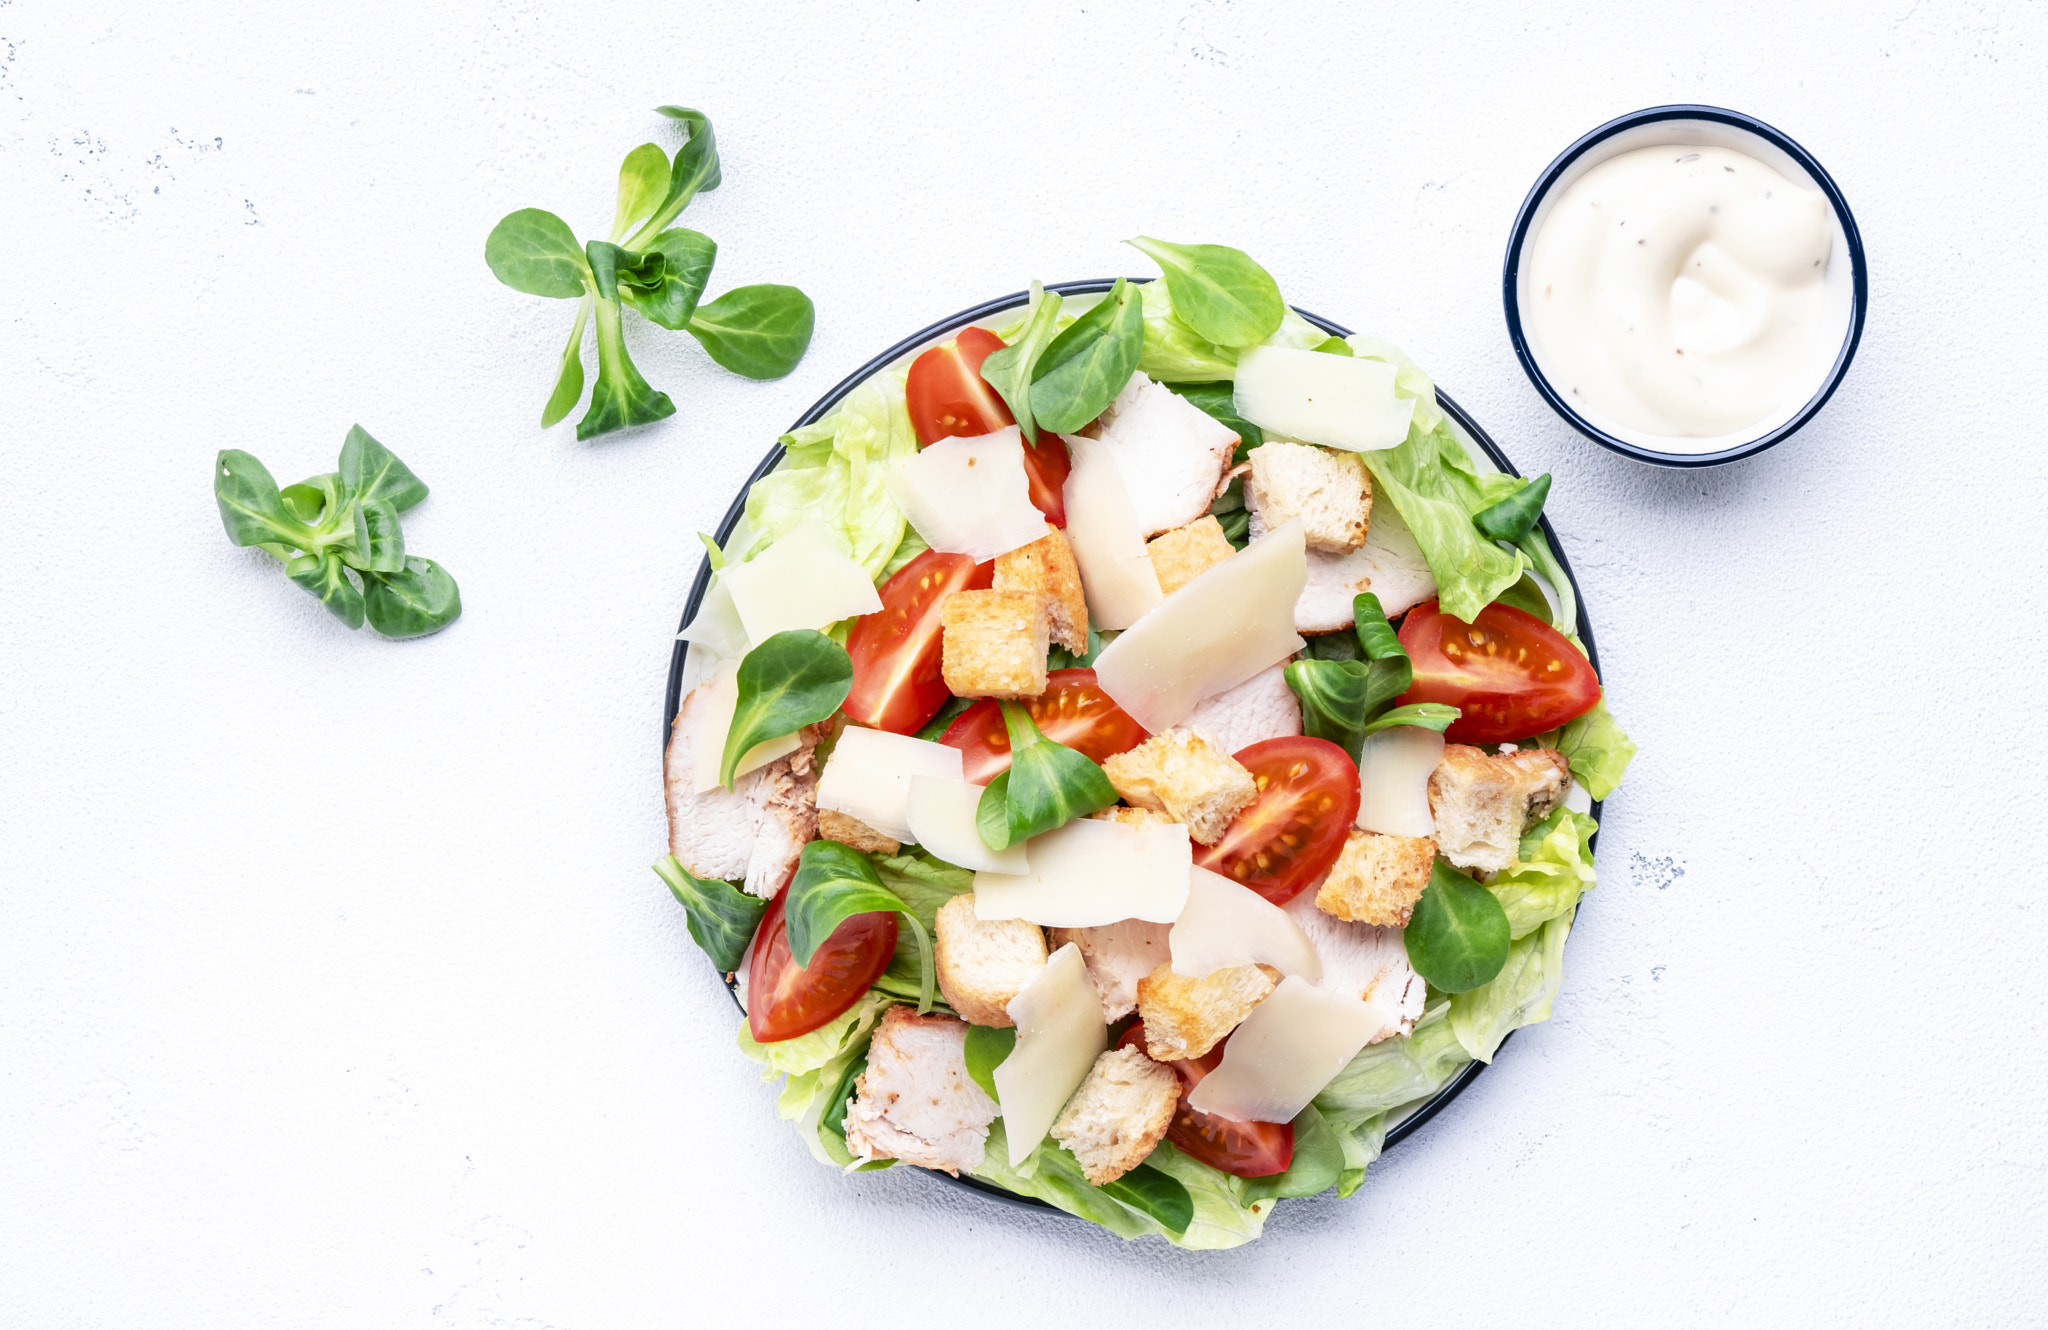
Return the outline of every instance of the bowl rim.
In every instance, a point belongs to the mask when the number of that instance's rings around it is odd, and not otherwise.
[[[1865,251],[1854,216],[1836,183],[1811,153],[1777,128],[1753,116],[1725,108],[1695,104],[1671,104],[1641,109],[1604,123],[1573,142],[1539,175],[1514,218],[1503,266],[1503,298],[1508,334],[1517,359],[1534,388],[1565,421],[1591,440],[1612,451],[1649,464],[1675,468],[1716,466],[1762,453],[1797,432],[1823,408],[1843,380],[1860,343],[1867,310],[1868,286]],[[1625,130],[1672,120],[1702,120],[1749,132],[1783,151],[1803,168],[1825,195],[1845,234],[1852,282],[1849,331],[1817,393],[1785,422],[1755,439],[1711,454],[1672,453],[1647,448],[1606,432],[1586,419],[1557,391],[1537,365],[1522,324],[1516,285],[1521,258],[1536,212],[1564,173],[1590,150]]]
[[[1031,293],[1021,290],[974,306],[922,328],[877,354],[825,393],[793,423],[785,434],[821,420],[861,383],[904,356],[953,331],[1026,304]],[[1449,1105],[1491,1064],[1474,1059],[1459,1069],[1445,1085],[1388,1129],[1381,1146],[1383,1152],[1411,1136]],[[1584,595],[1546,513],[1537,522],[1573,590],[1577,604],[1577,630],[1597,675],[1600,661]],[[690,643],[678,636],[673,644],[665,688],[659,752],[665,767],[668,740],[680,705],[682,681]],[[778,438],[745,482],[716,527],[715,538],[722,549],[742,517],[751,487],[779,464],[786,452]],[[1504,473],[1521,475],[1494,441],[1439,385],[1435,390],[1438,405]],[[1038,1198],[1021,1195],[969,1175],[933,1174],[937,1178],[1012,1205],[1062,1214],[1068,1213]],[[711,568],[708,556],[700,560],[676,631],[680,634],[695,616],[710,585]],[[1042,289],[1065,296],[1107,293],[1117,279],[1102,278],[1047,284]],[[1348,337],[1352,331],[1302,308],[1290,306],[1298,315],[1331,336]],[[726,981],[728,992],[743,1016],[735,981]],[[1134,276],[1125,280],[1138,285],[1153,279]],[[1597,819],[1602,804],[1595,800],[1591,811]]]

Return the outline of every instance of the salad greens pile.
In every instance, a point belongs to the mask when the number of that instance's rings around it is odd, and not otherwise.
[[[1437,402],[1432,381],[1397,348],[1374,337],[1331,338],[1289,309],[1270,275],[1238,249],[1132,240],[1162,267],[1160,281],[1123,282],[1077,318],[1040,285],[981,370],[1028,436],[1074,430],[1101,412],[1140,370],[1238,432],[1242,456],[1265,435],[1234,413],[1232,376],[1245,346],[1276,345],[1379,360],[1395,367],[1396,393],[1415,402],[1409,435],[1397,446],[1362,454],[1375,484],[1416,536],[1446,612],[1468,620],[1496,600],[1543,619],[1579,647],[1576,599],[1538,523],[1551,481],[1481,472]],[[1523,835],[1514,864],[1483,882],[1438,861],[1403,936],[1411,963],[1429,989],[1413,1032],[1364,1047],[1295,1120],[1293,1162],[1280,1176],[1246,1179],[1222,1173],[1163,1141],[1144,1164],[1109,1186],[1089,1185],[1075,1156],[1050,1136],[1019,1166],[1010,1166],[1002,1119],[994,1122],[976,1177],[1098,1223],[1128,1239],[1153,1234],[1186,1248],[1232,1247],[1256,1238],[1277,1199],[1357,1191],[1391,1128],[1474,1061],[1489,1062],[1512,1030],[1547,1019],[1561,978],[1563,948],[1582,896],[1595,885],[1592,815],[1561,806]],[[786,1078],[777,1105],[820,1161],[852,1167],[844,1122],[877,1020],[896,1001],[949,1010],[932,989],[931,936],[942,904],[973,887],[973,873],[909,846],[885,856],[824,840],[806,846],[787,903],[792,951],[800,959],[852,914],[883,910],[907,920],[889,968],[861,1000],[823,1027],[785,1042],[757,1043],[742,1020],[737,1043],[768,1079]],[[784,437],[785,463],[753,487],[746,508],[749,547],[712,556],[753,557],[802,522],[821,522],[879,584],[925,547],[882,487],[881,476],[917,449],[900,369],[879,372],[822,420]],[[1301,705],[1303,732],[1341,745],[1356,761],[1368,736],[1397,725],[1444,731],[1460,713],[1442,704],[1395,705],[1414,680],[1413,666],[1375,594],[1356,597],[1354,633],[1320,635],[1284,672]],[[983,794],[976,824],[988,845],[1006,846],[1117,801],[1096,764],[1041,734],[1025,707],[1001,703],[1013,763]],[[844,650],[825,633],[779,633],[745,657],[725,772],[751,745],[826,719],[845,696]],[[698,881],[671,859],[656,867],[686,909],[690,931],[723,971],[736,968],[760,906],[730,884]],[[1635,750],[1604,705],[1523,745],[1556,748],[1595,801],[1612,793]],[[970,1025],[964,1046],[967,1075],[997,1098],[994,1073],[1015,1046],[1016,1031]],[[1243,499],[1233,490],[1213,509],[1235,544],[1247,538]],[[1102,640],[1092,630],[1087,654],[1056,652],[1053,668],[1087,663]],[[959,698],[921,733],[935,739],[967,703]]]
[[[259,548],[283,563],[287,577],[311,593],[353,630],[367,621],[380,635],[400,640],[435,633],[461,615],[460,596],[454,579],[434,561],[407,553],[399,516],[428,496],[427,486],[392,453],[359,426],[351,426],[341,450],[337,470],[280,489],[262,462],[239,448],[220,451],[216,459],[214,491],[223,526],[233,544]]]
[[[806,353],[816,316],[811,300],[795,287],[767,283],[736,288],[705,304],[701,302],[718,250],[710,236],[671,224],[698,193],[715,189],[723,178],[711,124],[702,111],[663,105],[657,112],[682,123],[688,136],[672,161],[656,143],[643,144],[629,152],[621,165],[613,225],[607,239],[578,244],[573,231],[555,214],[529,207],[502,218],[486,241],[485,260],[501,283],[527,294],[580,301],[553,391],[542,411],[544,428],[563,419],[581,397],[585,381],[582,354],[583,331],[595,311],[598,366],[588,409],[576,428],[579,440],[665,418],[676,410],[670,397],[647,384],[625,349],[620,311],[628,306],[659,327],[690,333],[718,364],[745,377],[770,380],[789,373]]]

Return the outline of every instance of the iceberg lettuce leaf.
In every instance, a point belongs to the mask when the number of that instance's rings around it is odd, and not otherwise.
[[[1360,453],[1377,486],[1385,493],[1410,528],[1437,583],[1439,603],[1446,613],[1470,623],[1488,603],[1520,580],[1523,558],[1484,538],[1471,521],[1472,514],[1491,503],[1463,445],[1441,420],[1433,431],[1412,425],[1407,439],[1397,447]]]
[[[747,497],[746,518],[755,538],[745,557],[752,558],[808,518],[819,519],[848,556],[879,578],[902,546],[907,521],[882,482],[888,470],[917,453],[917,441],[905,401],[904,372],[881,373],[857,388],[825,419],[783,437],[786,459],[775,471],[754,484]]]
[[[1595,800],[1605,800],[1619,784],[1637,748],[1620,727],[1607,707],[1603,690],[1602,697],[1590,711],[1565,725],[1557,735],[1554,746],[1565,755],[1574,776]]]
[[[1583,894],[1597,883],[1590,842],[1598,824],[1591,816],[1560,808],[1528,831],[1522,839],[1516,862],[1486,884],[1508,916],[1512,938],[1520,939],[1552,919],[1572,909]]]
[[[1515,1029],[1548,1020],[1562,974],[1562,954],[1573,916],[1568,912],[1544,923],[1542,927],[1513,943],[1502,972],[1486,985],[1451,997],[1449,1024],[1460,1046],[1475,1059],[1490,1063],[1501,1042]]]

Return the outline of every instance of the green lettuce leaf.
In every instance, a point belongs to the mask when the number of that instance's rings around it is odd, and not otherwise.
[[[1152,281],[1141,286],[1144,338],[1138,369],[1155,380],[1171,383],[1200,383],[1233,379],[1239,348],[1223,347],[1207,341],[1177,316],[1165,281]],[[1328,336],[1291,309],[1286,310],[1279,329],[1264,340],[1263,344],[1310,349]]]
[[[1511,937],[1521,939],[1548,921],[1571,910],[1597,880],[1589,841],[1598,826],[1593,817],[1560,808],[1528,831],[1522,839],[1516,863],[1485,885],[1501,903],[1510,923]]]
[[[1293,1155],[1289,1168],[1279,1175],[1245,1180],[1243,1194],[1247,1200],[1314,1196],[1338,1184],[1346,1166],[1345,1154],[1338,1134],[1314,1106],[1303,1108],[1293,1121],[1294,1135]]]
[[[872,861],[884,885],[894,892],[929,931],[936,931],[936,913],[953,896],[972,890],[974,873],[939,859],[919,849],[911,848],[895,856],[873,856]]]
[[[1448,1003],[1440,1003],[1428,1010],[1410,1035],[1373,1044],[1360,1051],[1312,1102],[1327,1119],[1356,1121],[1365,1115],[1387,1112],[1436,1093],[1471,1058],[1450,1028]]]
[[[782,438],[788,456],[778,469],[755,484],[749,493],[745,515],[755,538],[745,557],[752,558],[809,517],[819,518],[849,556],[879,578],[902,547],[908,523],[882,483],[887,470],[915,454],[918,442],[906,408],[903,372],[879,374],[852,392],[828,417]]]
[[[1429,432],[1414,424],[1405,442],[1394,448],[1361,452],[1376,485],[1385,493],[1410,528],[1437,583],[1441,608],[1453,616],[1470,623],[1489,602],[1518,582],[1523,572],[1521,557],[1484,538],[1472,524],[1472,514],[1491,504],[1462,444],[1442,421]]]
[[[1602,697],[1589,712],[1565,725],[1557,735],[1553,746],[1565,755],[1573,775],[1595,800],[1605,800],[1619,784],[1638,747],[1623,732],[1607,707],[1603,691]]]
[[[743,1055],[764,1067],[762,1080],[772,1080],[780,1074],[797,1078],[816,1073],[852,1048],[864,1048],[869,1034],[885,1009],[894,1002],[887,994],[871,990],[843,1014],[818,1029],[792,1039],[763,1044],[753,1040],[746,1020],[742,1018],[736,1040]]]
[[[1563,948],[1573,919],[1570,912],[1547,921],[1541,928],[1513,943],[1502,971],[1487,985],[1451,997],[1449,1024],[1459,1044],[1474,1058],[1489,1063],[1504,1038],[1515,1029],[1548,1020],[1562,974]]]
[[[1189,1249],[1219,1249],[1235,1247],[1258,1238],[1274,1200],[1242,1200],[1243,1182],[1195,1161],[1163,1142],[1145,1163],[1182,1183],[1193,1205],[1193,1216],[1184,1232],[1176,1235],[1148,1216],[1115,1200],[1108,1192],[1088,1184],[1075,1157],[1049,1138],[1020,1167],[1010,1167],[1003,1121],[998,1119],[991,1127],[983,1162],[973,1175],[1021,1195],[1036,1197],[1069,1213],[1091,1221],[1128,1240],[1152,1234]]]

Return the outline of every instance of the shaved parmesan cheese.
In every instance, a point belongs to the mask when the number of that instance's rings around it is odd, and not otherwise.
[[[1441,760],[1446,741],[1440,733],[1413,726],[1397,726],[1369,736],[1363,742],[1360,759],[1361,801],[1355,824],[1364,830],[1407,837],[1430,837],[1436,833],[1427,790],[1429,778]]]
[[[1135,375],[1099,419],[1100,445],[1121,475],[1141,537],[1148,538],[1197,520],[1209,510],[1238,441],[1237,433],[1141,371]]]
[[[1381,1012],[1354,997],[1320,988],[1297,976],[1289,976],[1232,1032],[1221,1064],[1195,1087],[1186,1101],[1193,1109],[1240,1121],[1290,1122],[1382,1028]]]
[[[842,552],[820,521],[806,521],[775,541],[767,550],[745,563],[728,565],[721,577],[749,641],[757,645],[776,632],[794,629],[820,630],[840,620],[879,611],[882,603],[866,570]]]
[[[914,840],[908,820],[907,809],[910,778],[919,776],[963,782],[962,751],[936,743],[850,724],[842,732],[821,775],[817,789],[817,807],[848,815],[898,841]]]
[[[1011,1166],[1020,1166],[1045,1136],[1061,1110],[1106,1047],[1107,1034],[1097,993],[1089,980],[1079,949],[1071,942],[1054,953],[1036,977],[1004,1008],[1018,1029],[1015,1047],[992,1074],[1004,1120]]]
[[[999,851],[988,848],[977,830],[977,810],[985,789],[957,779],[943,780],[914,774],[908,782],[907,822],[911,834],[907,838],[941,860],[973,871],[1017,875],[1029,873],[1028,861],[1023,843]]]
[[[695,789],[700,792],[720,788],[719,773],[738,698],[736,679],[738,660],[728,659],[721,663],[709,682],[710,686],[701,703],[700,719],[693,728]],[[735,783],[748,773],[796,750],[801,745],[798,737],[793,734],[760,743],[741,757],[734,774]]]
[[[976,916],[983,921],[1022,919],[1047,927],[1093,927],[1134,918],[1169,924],[1181,914],[1189,895],[1192,851],[1184,824],[1135,825],[1082,818],[1024,842],[1029,871],[1019,875],[977,871],[974,884]]]
[[[1154,734],[1182,721],[1205,699],[1237,686],[1306,645],[1293,626],[1293,608],[1306,582],[1306,550],[1302,524],[1297,517],[1192,580],[1101,651],[1095,664],[1099,687]]]
[[[1074,551],[1093,627],[1105,631],[1127,628],[1164,599],[1124,481],[1106,445],[1099,440],[1064,436],[1072,464],[1063,492],[1068,539]]]
[[[915,530],[933,550],[966,554],[982,563],[1042,538],[1048,530],[1043,514],[1030,502],[1020,430],[1012,425],[991,434],[970,438],[948,437],[931,444],[887,472],[882,481]]]
[[[1591,814],[1592,800],[1589,791],[1575,780],[1569,786],[1564,801],[1565,807],[1575,813],[1582,814]]]
[[[1201,979],[1221,968],[1264,963],[1288,975],[1299,975],[1314,983],[1321,979],[1322,967],[1313,945],[1288,913],[1245,886],[1199,866],[1192,869],[1188,902],[1170,931],[1169,944],[1174,974]]]
[[[1240,352],[1234,383],[1234,405],[1238,415],[1266,429],[1310,442],[1357,451],[1395,447],[1406,439],[1414,408],[1414,399],[1395,396],[1396,367],[1381,361],[1283,347],[1255,346]]]

